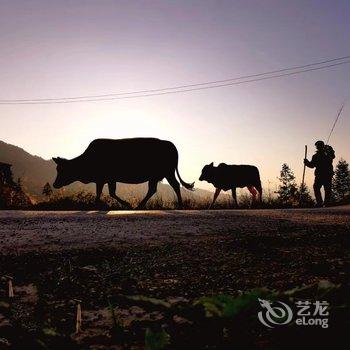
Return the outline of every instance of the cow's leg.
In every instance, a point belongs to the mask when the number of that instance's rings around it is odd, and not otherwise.
[[[96,183],[96,198],[95,200],[96,204],[99,204],[104,185],[104,183],[98,183],[100,182]]]
[[[178,202],[178,208],[181,209],[183,208],[182,198],[180,189],[180,185],[175,176],[175,174],[173,174],[166,177],[166,178],[169,184],[171,185],[175,192],[177,196]]]
[[[235,207],[238,207],[237,199],[236,188],[235,186],[231,191],[232,191],[232,195]]]
[[[262,186],[260,180],[259,183],[254,186],[258,192],[259,194],[259,201],[261,205],[262,203]]]
[[[131,205],[127,202],[123,200],[119,197],[116,194],[116,183],[114,182],[108,182],[109,193],[111,197],[115,199],[124,207],[128,209],[132,209]]]
[[[221,191],[221,190],[220,188],[216,188],[216,190],[214,194],[213,200],[210,206],[209,205],[209,209],[211,209],[215,202]]]
[[[247,186],[247,187],[249,191],[252,195],[252,201],[250,207],[254,206],[252,205],[255,204],[256,200],[256,196],[258,192],[257,191],[254,186]]]
[[[157,189],[157,187],[158,181],[154,180],[150,180],[148,184],[149,186],[148,191],[145,197],[140,203],[137,207],[136,209],[140,209],[144,208],[148,200],[156,193]]]

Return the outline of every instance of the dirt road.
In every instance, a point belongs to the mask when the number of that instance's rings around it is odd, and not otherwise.
[[[109,273],[115,273],[114,268],[125,280],[131,275],[144,287],[158,290],[160,294],[167,295],[173,286],[163,281],[175,279],[180,292],[191,295],[206,293],[233,292],[237,290],[265,286],[276,288],[285,288],[306,283],[311,283],[318,279],[329,279],[335,283],[347,281],[350,266],[350,206],[324,209],[258,210],[164,211],[60,212],[0,211],[0,231],[1,257],[8,274],[14,274],[17,265],[35,264],[29,274],[37,270],[36,264],[51,261],[53,265],[47,264],[47,272],[68,259],[78,266],[101,265],[105,260],[113,267]]]
[[[8,254],[35,251],[64,251],[76,249],[103,248],[117,248],[141,244],[152,245],[160,243],[186,241],[195,241],[205,238],[210,239],[231,238],[242,239],[248,235],[258,235],[260,242],[263,237],[278,238],[283,233],[287,239],[297,234],[302,238],[306,234],[311,240],[315,231],[321,231],[331,237],[335,231],[349,233],[350,215],[350,206],[323,209],[265,210],[223,210],[201,211],[190,210],[184,211],[115,211],[103,212],[99,211],[81,212],[49,212],[27,211],[0,211],[0,234],[1,254]]]

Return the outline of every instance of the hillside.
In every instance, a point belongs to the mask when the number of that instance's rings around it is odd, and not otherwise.
[[[20,177],[24,188],[24,189],[34,196],[41,195],[42,188],[46,182],[52,183],[55,176],[55,166],[53,161],[47,161],[40,157],[32,155],[21,148],[14,145],[8,144],[0,140],[0,162],[11,163],[15,181]]]
[[[56,175],[56,164],[51,160],[46,160],[38,156],[34,156],[18,146],[13,145],[0,141],[0,162],[11,163],[15,181],[20,177],[24,188],[33,198],[38,198],[42,197],[42,189],[47,181],[52,185]],[[117,189],[118,194],[126,198],[131,197],[141,198],[147,192],[147,184],[135,185],[118,184]],[[174,199],[175,195],[171,187],[164,182],[159,184],[157,194],[165,200]],[[89,191],[94,191],[96,187],[92,184],[86,185],[77,182],[65,188],[66,192],[73,192],[82,190]],[[212,195],[209,191],[198,189],[194,192],[183,190],[183,192],[186,196],[190,196],[196,198],[206,198]],[[107,192],[107,185],[103,191]]]

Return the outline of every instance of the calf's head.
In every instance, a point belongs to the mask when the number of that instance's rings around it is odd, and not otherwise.
[[[212,176],[214,168],[213,162],[210,164],[206,165],[203,167],[201,175],[199,179],[201,181],[205,181],[210,182],[210,181],[212,178]]]
[[[56,158],[52,158],[53,160],[57,165],[56,169],[57,171],[57,175],[55,180],[52,187],[57,188],[57,189],[70,184],[75,181],[76,181],[76,178],[74,170],[70,161],[69,160],[58,157]]]

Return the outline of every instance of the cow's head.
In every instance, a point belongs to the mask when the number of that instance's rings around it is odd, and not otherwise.
[[[206,165],[203,167],[201,175],[199,179],[201,181],[205,181],[209,182],[212,178],[212,177],[214,166],[213,162],[210,164]]]
[[[70,161],[66,159],[58,157],[56,158],[52,158],[52,159],[57,165],[56,169],[57,171],[57,176],[53,184],[53,187],[57,189],[70,184],[75,181],[76,181],[76,177],[74,173],[74,170]]]

